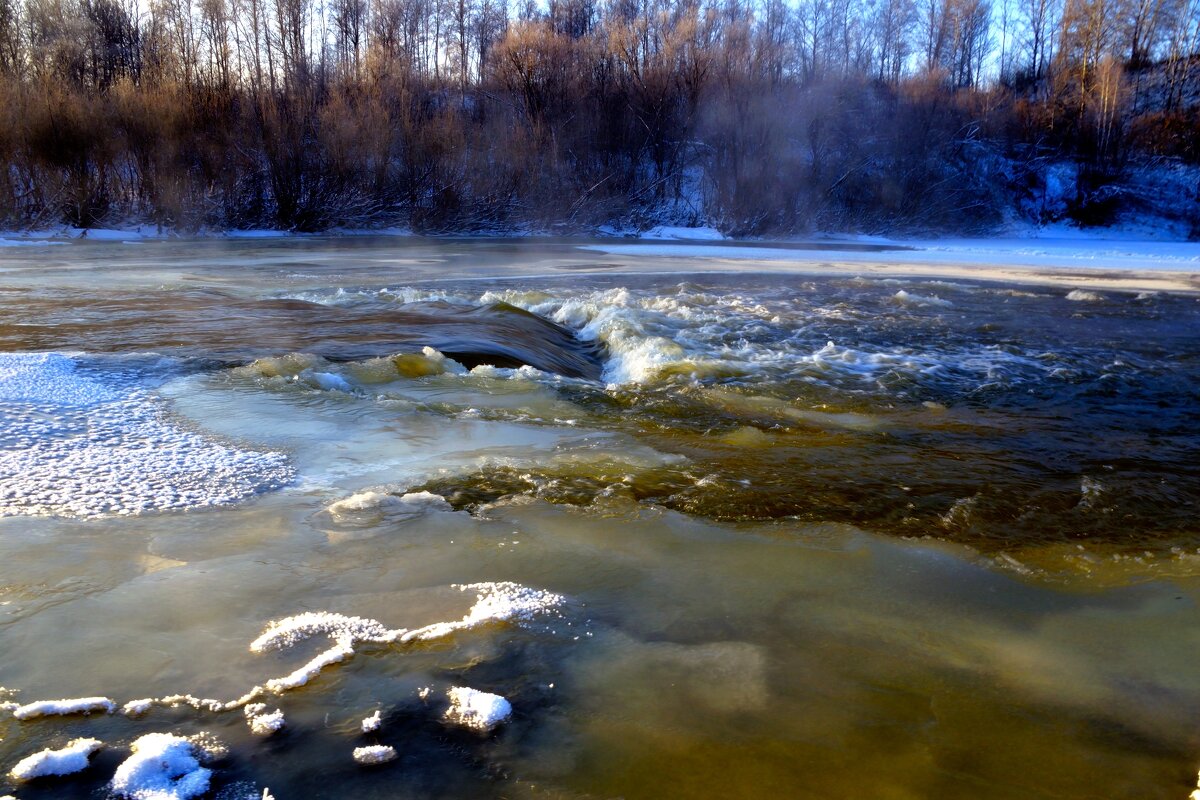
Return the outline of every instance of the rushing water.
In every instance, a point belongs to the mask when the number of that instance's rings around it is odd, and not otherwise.
[[[567,243],[299,239],[270,242],[81,243],[0,253],[0,687],[0,769],[81,736],[106,743],[74,777],[0,780],[0,790],[25,798],[102,796],[133,741],[146,733],[212,734],[225,745],[209,766],[212,797],[348,797],[1184,797],[1195,783],[1200,757],[1200,306],[1195,294],[1060,286],[1031,273],[1025,283],[827,265],[828,252],[768,263],[704,249],[702,257],[588,252]],[[347,651],[293,688],[271,684],[329,648],[325,634],[278,650],[250,646],[272,621],[320,611],[378,620],[370,635],[330,634]],[[15,718],[20,704],[99,695],[123,703],[185,694],[230,704],[157,703],[144,712]],[[464,685],[507,697],[513,716],[487,734],[448,721],[446,689]],[[287,724],[268,738],[251,734],[240,698],[252,688]],[[356,765],[352,750],[377,743],[397,751],[387,764]],[[359,723],[378,710],[382,727],[365,733]],[[887,249],[855,256],[888,263]]]

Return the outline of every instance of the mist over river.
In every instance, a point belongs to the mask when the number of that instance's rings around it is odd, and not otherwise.
[[[90,797],[343,798],[1184,798],[1195,787],[1200,756],[1200,286],[1183,262],[1055,266],[1055,253],[1024,261],[856,244],[742,246],[524,240],[300,237],[270,240],[99,242],[5,248],[0,258],[0,789],[21,799]],[[154,733],[173,734],[186,755],[177,774],[125,780]],[[30,778],[27,757],[82,739],[99,741],[80,772]]]

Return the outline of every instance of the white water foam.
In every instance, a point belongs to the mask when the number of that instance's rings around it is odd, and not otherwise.
[[[76,358],[62,353],[0,353],[0,515],[55,515],[87,517],[222,505],[237,502],[254,494],[289,483],[294,474],[284,454],[237,449],[169,421],[164,404],[140,387],[105,381],[81,372]]]
[[[988,347],[920,352],[900,347],[880,349],[857,348],[840,341],[836,347],[822,347],[820,337],[827,320],[844,323],[862,318],[843,303],[814,306],[808,297],[784,291],[755,293],[714,293],[681,283],[673,292],[611,288],[559,296],[547,291],[506,290],[485,292],[481,295],[408,289],[312,291],[302,297],[309,301],[335,305],[434,298],[471,307],[503,302],[545,317],[575,332],[583,340],[603,343],[608,354],[601,379],[610,386],[655,384],[662,381],[765,375],[781,379],[817,382],[860,381],[871,383],[890,373],[961,382],[973,389],[1006,374],[1040,381],[1050,373],[1043,365],[1006,350]],[[884,300],[901,314],[950,308],[951,300],[901,289]],[[527,368],[513,370],[484,366],[469,371],[469,376],[563,383],[566,379]]]
[[[934,296],[927,296],[909,292],[905,290],[901,289],[892,297],[892,301],[900,305],[915,307],[953,307],[953,302]]]
[[[409,492],[402,495],[398,495],[374,491],[368,491],[355,494],[331,504],[325,509],[332,515],[342,517],[365,511],[378,511],[413,514],[418,514],[430,511],[453,511],[452,507],[442,496],[427,491]]]

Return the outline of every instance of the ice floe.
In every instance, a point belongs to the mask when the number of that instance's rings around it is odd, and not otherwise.
[[[387,644],[436,639],[490,622],[529,621],[536,615],[562,603],[563,599],[560,595],[507,582],[460,585],[457,589],[476,592],[476,602],[461,620],[435,623],[416,629],[390,629],[376,620],[325,612],[308,612],[273,622],[249,647],[255,653],[285,649],[316,636],[324,636],[333,640],[333,646],[286,676],[268,680],[262,688],[277,694],[304,686],[328,666],[341,662],[354,655],[358,644]],[[256,687],[247,697],[255,696]]]
[[[354,761],[362,765],[373,765],[385,763],[393,760],[397,758],[397,752],[393,747],[385,745],[371,745],[353,749],[353,757]]]
[[[141,698],[143,699],[132,700],[125,703],[121,709],[121,713],[129,717],[135,717],[143,715],[148,712],[155,703],[154,698]]]
[[[110,785],[114,793],[129,800],[184,800],[200,796],[208,791],[212,771],[202,766],[200,760],[204,753],[202,747],[190,739],[166,733],[151,733],[138,738],[132,745],[132,754],[118,767]]]
[[[145,389],[129,383],[93,377],[80,370],[77,358],[62,353],[0,353],[0,517],[20,514],[88,517],[229,504],[289,482],[294,474],[285,454],[239,449],[171,422],[164,403]]]
[[[249,645],[252,653],[285,650],[315,637],[327,637],[334,645],[289,674],[252,687],[240,697],[228,701],[185,694],[129,700],[120,707],[121,713],[131,718],[145,715],[155,706],[172,707],[185,706],[212,713],[223,713],[242,708],[252,731],[266,736],[286,724],[281,709],[268,713],[266,705],[256,701],[271,694],[280,694],[306,685],[326,667],[352,657],[360,644],[386,645],[431,640],[487,624],[508,622],[525,623],[561,605],[566,600],[560,595],[510,582],[489,582],[454,586],[458,591],[475,593],[476,599],[468,612],[459,620],[433,623],[416,629],[391,629],[377,620],[326,612],[308,612],[268,623],[263,633]],[[23,705],[8,703],[5,708],[21,721],[46,716],[99,712],[114,713],[119,706],[107,697],[83,698],[35,702]],[[378,712],[363,723],[380,716]]]
[[[489,582],[453,586],[461,592],[476,594],[470,610],[459,620],[435,623],[414,629],[392,629],[376,620],[327,612],[308,612],[269,623],[263,633],[249,645],[253,653],[284,650],[318,636],[332,639],[334,645],[285,677],[268,680],[229,702],[183,694],[126,701],[119,709],[128,717],[140,717],[156,706],[186,706],[217,714],[240,708],[252,733],[267,737],[286,725],[282,709],[271,710],[258,699],[270,693],[279,694],[305,685],[329,665],[351,657],[362,643],[389,645],[436,639],[489,623],[526,623],[564,603],[562,595],[509,582]],[[150,733],[139,738],[132,744],[132,753],[118,768],[109,786],[115,795],[132,800],[184,800],[207,793],[212,771],[201,764],[225,754],[224,746],[207,734],[185,737],[164,733]],[[450,704],[443,717],[447,722],[486,732],[511,717],[512,707],[506,698],[466,687],[455,687],[446,692]],[[85,768],[89,757],[102,743],[93,739],[76,739],[62,749],[42,751],[20,762],[12,771],[13,777],[23,780],[42,775],[65,774]],[[99,712],[112,714],[119,706],[107,696],[8,704],[8,708],[20,721],[46,716]],[[355,749],[353,759],[362,764],[379,764],[396,758],[395,748],[379,745]],[[359,723],[364,734],[376,731],[382,726],[382,710],[378,709]],[[426,701],[431,691],[426,686],[417,694]]]
[[[268,712],[265,703],[252,703],[244,707],[244,712],[249,729],[253,735],[267,737],[282,729],[286,723],[283,711],[277,708],[274,712]]]
[[[483,732],[488,732],[511,717],[512,707],[509,701],[501,696],[465,687],[452,687],[446,692],[451,704],[445,713],[445,719],[451,723]]]
[[[10,776],[15,780],[26,781],[45,776],[60,776],[72,774],[86,769],[91,755],[104,744],[99,740],[88,738],[79,738],[69,742],[66,746],[56,749],[47,749],[31,755],[18,762],[10,772]]]
[[[446,636],[456,631],[472,628],[490,622],[517,621],[529,621],[536,615],[563,603],[562,596],[543,590],[534,589],[513,583],[502,582],[498,583],[482,583],[459,586],[462,591],[477,591],[477,600],[470,610],[460,621],[436,623],[400,634],[399,640],[403,642],[434,639]]]
[[[12,711],[14,717],[21,721],[47,716],[58,716],[99,712],[110,714],[116,710],[116,705],[112,700],[106,697],[87,697],[83,698],[37,701],[19,706]]]
[[[382,717],[381,710],[377,709],[373,714],[363,719],[360,724],[362,732],[367,733],[373,732],[379,730],[382,725]]]
[[[392,631],[378,621],[326,612],[307,612],[270,623],[264,632],[250,644],[250,651],[257,653],[288,648],[315,636],[325,636],[350,643],[357,641],[387,642],[392,640]]]

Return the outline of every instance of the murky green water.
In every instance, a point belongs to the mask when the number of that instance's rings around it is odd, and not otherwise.
[[[527,617],[488,619],[427,641],[364,643],[297,689],[263,696],[288,722],[270,738],[251,735],[243,711],[156,706],[143,715],[94,714],[20,720],[0,712],[0,768],[81,735],[106,742],[84,773],[0,786],[24,798],[100,796],[134,740],[149,732],[214,733],[228,749],[211,767],[211,796],[340,797],[1186,797],[1200,766],[1200,391],[1200,304],[1193,295],[1106,291],[862,271],[822,271],[817,255],[767,265],[706,258],[602,256],[561,243],[310,240],[226,243],[73,244],[3,254],[0,284],[0,682],[12,703],[103,695],[116,703],[181,694],[230,701],[300,667],[328,646],[321,637],[275,653],[249,649],[270,621],[316,611],[369,618],[392,630],[460,620],[476,596],[455,586],[506,581],[563,598]],[[446,721],[446,689],[462,685],[507,697],[513,716],[486,735]],[[370,768],[353,762],[354,747],[392,745],[397,759]],[[383,727],[364,734],[359,722],[378,709]]]

